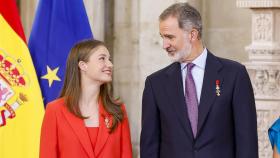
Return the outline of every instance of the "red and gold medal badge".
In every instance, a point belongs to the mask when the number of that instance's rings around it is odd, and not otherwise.
[[[219,96],[220,96],[221,91],[220,90],[220,80],[216,80],[216,95]]]

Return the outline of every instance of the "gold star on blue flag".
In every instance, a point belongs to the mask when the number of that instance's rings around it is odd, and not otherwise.
[[[58,67],[53,70],[48,67],[50,66],[47,66],[47,74],[41,77],[43,79],[47,79],[49,84],[49,88],[50,86],[51,88],[53,81],[61,81],[61,80],[57,75],[57,73],[59,69],[59,67]]]

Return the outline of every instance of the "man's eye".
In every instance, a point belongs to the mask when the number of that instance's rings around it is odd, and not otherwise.
[[[99,60],[105,60],[105,57],[100,57]]]
[[[168,39],[173,39],[175,37],[173,36],[167,36]]]

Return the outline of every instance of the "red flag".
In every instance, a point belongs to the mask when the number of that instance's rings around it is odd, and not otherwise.
[[[13,29],[23,40],[26,44],[26,40],[22,25],[21,24],[20,18],[18,12],[18,10],[16,4],[14,0],[0,0],[0,12],[4,18],[9,24]]]

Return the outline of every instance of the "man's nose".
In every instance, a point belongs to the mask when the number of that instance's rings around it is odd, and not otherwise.
[[[170,47],[170,44],[168,40],[163,39],[163,49],[168,49],[166,48]]]

